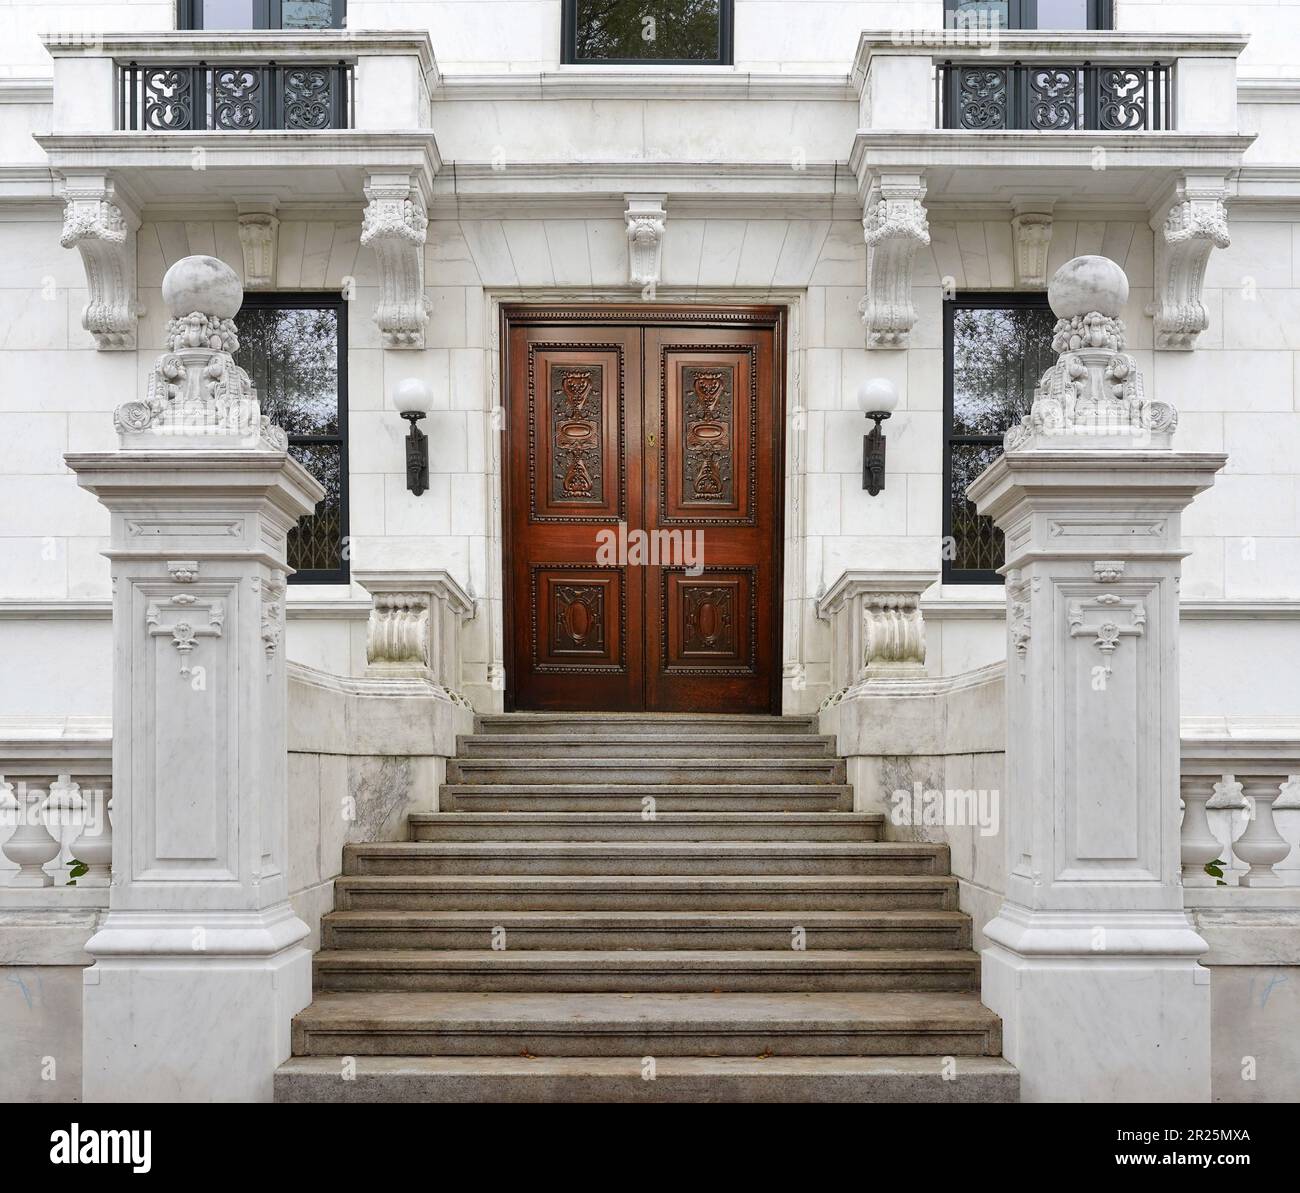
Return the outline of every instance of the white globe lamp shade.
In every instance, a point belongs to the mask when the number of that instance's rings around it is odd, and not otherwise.
[[[887,378],[873,378],[863,382],[858,388],[857,398],[860,409],[866,414],[892,414],[897,407],[899,400],[899,396],[896,386]]]
[[[432,408],[432,393],[428,384],[417,378],[407,378],[396,385],[393,392],[393,403],[398,412],[402,414],[427,414]]]

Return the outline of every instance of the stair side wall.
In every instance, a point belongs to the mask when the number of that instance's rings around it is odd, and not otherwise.
[[[311,928],[310,948],[319,949],[320,918],[334,907],[334,881],[341,873],[344,844],[407,840],[409,814],[438,810],[438,794],[445,779],[447,759],[456,753],[456,735],[473,732],[473,713],[453,703],[431,685],[414,682],[350,680],[291,663],[289,677],[289,887],[293,910]]]

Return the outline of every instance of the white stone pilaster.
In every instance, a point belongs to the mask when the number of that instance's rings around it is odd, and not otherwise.
[[[112,178],[104,174],[67,176],[64,185],[65,214],[60,243],[65,248],[77,248],[83,260],[89,299],[82,313],[82,325],[92,336],[99,351],[128,351],[135,350],[139,315],[143,313],[137,295],[136,234],[141,222],[138,215],[118,192]]]
[[[428,220],[425,202],[418,182],[409,174],[369,173],[364,188],[367,201],[359,243],[373,250],[379,267],[381,292],[374,315],[385,348],[422,350],[425,345],[425,332],[430,313],[428,301],[424,291],[424,247],[426,243]]]
[[[869,349],[905,349],[917,317],[912,295],[913,262],[917,248],[930,244],[927,213],[923,203],[927,188],[921,174],[882,174],[869,192],[863,223],[868,253],[867,294],[860,305]]]
[[[87,1101],[269,1101],[275,1067],[290,1054],[290,1018],[310,1000],[308,929],[289,908],[287,878],[286,678],[281,639],[287,532],[323,497],[323,489],[285,450],[283,433],[265,423],[248,379],[229,356],[238,346],[231,320],[243,297],[234,272],[214,258],[186,258],[168,270],[162,293],[172,314],[168,351],[159,359],[146,398],[117,410],[120,450],[66,456],[77,477],[110,511],[114,649],[113,874],[107,919],[85,948],[96,962],[84,972],[83,1093]]]
[[[1030,415],[1008,434],[1005,454],[975,481],[968,495],[1005,532],[1008,615],[1006,853],[1006,902],[984,931],[991,944],[983,953],[982,999],[1003,1018],[1003,1052],[1020,1070],[1025,1101],[1208,1101],[1210,1065],[1209,971],[1196,964],[1206,947],[1184,914],[1179,835],[1178,583],[1182,557],[1180,514],[1225,463],[1222,454],[1174,452],[1169,444],[1177,416],[1171,403],[1147,401],[1118,316],[1128,293],[1123,271],[1105,258],[1084,257],[1063,265],[1049,290],[1061,359],[1042,379]]]

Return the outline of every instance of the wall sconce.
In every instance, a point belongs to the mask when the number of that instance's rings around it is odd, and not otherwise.
[[[886,456],[886,442],[881,425],[896,409],[899,399],[898,391],[892,382],[884,378],[873,378],[862,383],[857,392],[858,402],[866,417],[874,421],[874,427],[863,439],[863,488],[872,496],[878,495],[885,486]]]
[[[428,445],[427,437],[416,424],[432,409],[432,394],[428,384],[417,378],[408,378],[398,383],[393,392],[393,402],[401,417],[409,421],[410,427],[406,440],[407,489],[417,496],[427,491],[429,480]]]

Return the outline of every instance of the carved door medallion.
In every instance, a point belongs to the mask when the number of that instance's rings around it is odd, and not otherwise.
[[[782,315],[777,308],[510,308],[503,311],[506,430],[503,446],[505,535],[507,707],[519,709],[779,712],[781,464],[783,458]]]

